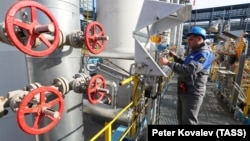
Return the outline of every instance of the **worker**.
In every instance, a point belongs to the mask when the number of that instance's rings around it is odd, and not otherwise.
[[[179,58],[175,53],[170,51],[169,55],[174,57],[174,61],[170,62],[166,57],[160,57],[158,62],[162,65],[166,65],[171,68],[174,73],[178,74],[178,78],[177,85],[178,85],[177,92],[177,116],[178,124],[183,125],[183,124],[188,125],[195,125],[199,124],[198,117],[201,105],[202,105],[206,90],[206,84],[208,79],[213,58],[213,54],[209,48],[205,43],[206,35],[206,30],[200,27],[193,27],[190,32],[187,36],[187,44],[191,52],[183,59]]]

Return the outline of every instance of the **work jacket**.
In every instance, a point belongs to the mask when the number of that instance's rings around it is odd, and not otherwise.
[[[180,85],[180,83],[184,83],[187,88],[187,93],[195,93],[199,94],[201,93],[205,93],[206,85],[213,59],[213,54],[209,47],[204,44],[202,44],[202,45],[194,49],[186,56],[184,60],[177,57],[174,57],[175,62],[169,62],[168,65],[172,70],[173,72],[178,74],[178,85]]]

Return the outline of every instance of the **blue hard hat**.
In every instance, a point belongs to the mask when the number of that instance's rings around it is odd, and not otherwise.
[[[188,36],[193,34],[202,36],[202,37],[205,41],[206,37],[206,30],[204,28],[198,27],[193,27],[189,33],[186,35]]]

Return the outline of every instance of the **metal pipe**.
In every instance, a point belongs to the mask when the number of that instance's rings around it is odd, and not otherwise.
[[[0,22],[0,42],[6,43],[11,45],[11,43],[6,34],[5,29],[5,25],[3,21],[1,24]]]
[[[107,62],[113,65],[117,68],[123,71],[128,74],[130,73],[121,67],[115,64],[111,61],[108,59],[104,59],[104,61],[108,61]]]
[[[107,51],[109,52],[105,51],[107,52],[102,52],[96,55],[90,53],[90,56],[93,57],[98,57],[112,59],[119,59],[130,60],[134,60],[134,54],[132,53],[125,53],[117,52]]]
[[[114,109],[118,108],[116,107],[117,105],[117,93],[118,89],[116,83],[115,82],[107,81],[106,80],[106,84],[110,86],[111,87],[111,91],[112,103],[111,104]]]
[[[133,102],[130,102],[127,106],[120,111],[112,120],[113,121],[111,121],[103,128],[102,129],[102,130],[98,132],[95,136],[90,139],[91,141],[95,141],[102,133],[103,135],[103,132],[107,130],[107,129],[111,127],[111,125],[117,121],[118,121],[119,117],[121,117],[126,111],[127,110],[133,105]]]
[[[105,73],[106,74],[115,78],[119,80],[123,80],[124,77],[128,77],[128,75],[126,75],[117,70],[115,70],[115,69],[101,63],[97,63],[98,67],[98,70]]]
[[[92,116],[99,119],[100,120],[111,120],[123,109],[119,108],[114,109],[110,106],[105,104],[98,104],[94,106],[87,101],[89,100],[83,100],[83,111],[84,113]],[[123,124],[127,124],[129,120],[128,115],[128,113],[124,113],[124,114],[120,116],[117,120],[117,122]]]

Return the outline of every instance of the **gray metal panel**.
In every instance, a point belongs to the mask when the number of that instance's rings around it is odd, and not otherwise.
[[[163,71],[155,61],[151,55],[149,53],[143,46],[142,43],[139,42],[139,40],[136,40],[135,53],[135,60],[136,64],[141,64],[145,67],[143,67],[138,68],[137,66],[135,72],[141,72],[138,74],[143,74],[147,76],[165,76],[166,78],[166,74]]]
[[[164,31],[174,26],[182,23],[190,18],[191,14],[192,6],[190,5],[183,5],[168,3],[164,2],[154,1],[148,0],[150,1],[145,1],[142,8],[135,31],[138,31],[152,24],[155,24],[155,27],[151,27],[152,31],[150,31],[150,35],[153,35],[160,31]]]

